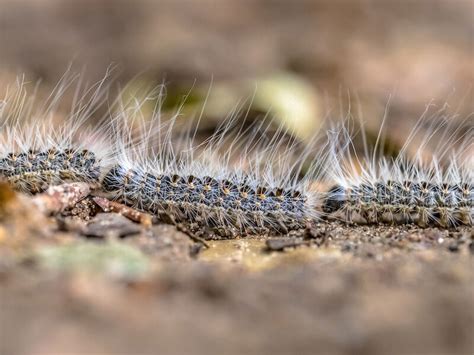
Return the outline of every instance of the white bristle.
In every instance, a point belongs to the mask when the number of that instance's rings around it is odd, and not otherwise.
[[[428,106],[421,118],[416,123],[396,157],[383,156],[382,148],[386,117],[384,119],[378,135],[376,144],[372,151],[366,147],[364,156],[358,156],[352,144],[352,138],[347,129],[342,129],[338,137],[333,137],[330,162],[331,176],[334,186],[327,195],[324,208],[328,214],[337,213],[338,217],[348,222],[357,222],[362,219],[366,223],[415,223],[423,227],[430,226],[450,227],[463,224],[472,225],[473,219],[474,180],[473,169],[473,128],[471,116],[459,123],[456,116],[445,115],[446,107],[430,115],[431,106]],[[363,139],[365,143],[365,134],[362,128]],[[460,131],[465,126],[465,132]]]
[[[201,116],[188,122],[188,129],[180,130],[175,128],[187,120],[178,114],[166,122],[162,122],[159,104],[151,120],[140,116],[142,101],[123,106],[116,119],[116,131],[119,135],[116,162],[105,175],[102,188],[113,193],[114,197],[121,202],[155,214],[174,223],[190,223],[215,235],[226,236],[263,233],[284,233],[305,228],[306,224],[318,219],[319,194],[314,187],[324,167],[325,149],[316,150],[321,147],[318,137],[302,145],[281,126],[271,132],[272,120],[266,119],[255,122],[248,127],[239,124],[235,113],[226,118],[211,137],[201,143],[195,139]],[[176,138],[175,131],[185,132]]]
[[[362,128],[365,152],[362,156],[357,154],[348,124],[329,133],[327,142],[317,133],[308,141],[300,141],[284,126],[267,117],[249,123],[243,108],[251,106],[248,102],[240,103],[207,139],[201,141],[197,136],[203,110],[190,120],[178,109],[175,115],[164,117],[161,108],[165,94],[165,87],[161,86],[139,99],[122,96],[108,103],[109,73],[99,82],[89,87],[82,85],[81,77],[68,72],[45,101],[35,103],[36,91],[28,95],[24,78],[8,91],[0,104],[0,176],[19,190],[30,193],[40,192],[49,186],[71,181],[84,181],[102,189],[119,202],[155,215],[162,221],[186,226],[192,230],[219,236],[233,236],[268,233],[285,234],[304,230],[309,225],[326,217],[336,217],[348,222],[381,223],[416,223],[421,226],[451,227],[463,224],[472,225],[473,217],[474,181],[473,126],[471,116],[458,123],[455,116],[445,115],[445,107],[431,115],[430,106],[416,123],[396,157],[385,157],[383,151],[387,119],[385,115],[374,148],[370,149]],[[74,91],[71,109],[64,111],[65,96],[70,90]],[[317,187],[323,178],[334,186],[328,191],[319,191]],[[96,116],[106,105],[105,116],[98,120]],[[153,113],[145,113],[150,104],[154,105]]]
[[[60,80],[47,98],[43,100],[38,99],[38,87],[34,87],[30,92],[24,78],[19,79],[16,84],[8,89],[2,101],[0,112],[0,175],[12,184],[15,188],[24,192],[34,193],[42,191],[49,186],[69,181],[81,181],[98,184],[100,175],[100,162],[109,159],[112,153],[107,125],[93,120],[98,109],[107,101],[109,72],[100,82],[90,86],[84,85],[81,80],[81,75],[76,75],[68,71]],[[69,108],[63,106],[70,101]]]

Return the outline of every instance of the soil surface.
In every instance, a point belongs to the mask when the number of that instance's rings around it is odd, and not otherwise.
[[[208,249],[170,225],[136,223],[116,213],[100,213],[85,219],[84,207],[46,218],[29,205],[30,199],[19,196],[4,198],[0,223],[0,354],[157,354],[210,354],[469,354],[473,352],[474,308],[473,258],[474,252],[474,233],[472,228],[459,228],[454,230],[420,229],[414,226],[349,226],[336,222],[318,223],[309,237],[291,238],[261,237],[207,241]]]

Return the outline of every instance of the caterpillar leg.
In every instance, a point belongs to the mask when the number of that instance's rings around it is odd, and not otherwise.
[[[459,222],[461,223],[468,226],[473,226],[473,217],[474,219],[473,212],[473,208],[465,207],[463,207],[459,209],[458,217],[455,219],[457,220],[461,221]]]
[[[210,235],[211,234],[207,234],[205,230],[199,227],[197,224],[193,223],[189,224],[181,223],[174,224],[178,230],[186,234],[193,240],[196,242],[201,243],[204,247],[209,248],[210,248],[209,244],[205,241],[209,239],[214,239],[209,237]]]

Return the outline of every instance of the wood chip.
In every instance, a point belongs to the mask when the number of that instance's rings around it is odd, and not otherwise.
[[[90,186],[85,183],[69,183],[56,186],[51,186],[43,193],[33,197],[32,200],[33,204],[42,212],[46,214],[50,214],[59,213],[75,206],[80,201],[90,194]]]
[[[146,226],[152,226],[152,216],[148,214],[137,211],[137,210],[117,202],[111,201],[105,198],[101,197],[94,197],[93,200],[104,212],[113,212],[118,213],[131,220],[137,222]]]
[[[274,238],[266,240],[266,246],[268,251],[283,251],[287,248],[291,248],[309,244],[309,242],[304,240],[300,238]]]

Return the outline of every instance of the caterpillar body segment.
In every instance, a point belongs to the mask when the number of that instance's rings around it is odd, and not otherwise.
[[[343,129],[341,135],[332,141],[330,164],[330,174],[333,185],[325,194],[322,204],[324,213],[350,223],[389,223],[416,224],[421,227],[435,226],[445,228],[455,227],[461,225],[472,226],[474,217],[474,127],[472,123],[472,115],[458,123],[455,116],[447,115],[444,109],[428,115],[429,107],[414,127],[398,153],[393,157],[384,156],[380,148],[383,142],[385,117],[374,148],[364,147],[365,155],[359,156],[353,146],[353,139],[347,129]],[[367,142],[362,129],[363,142]],[[417,146],[412,148],[416,140]]]
[[[247,181],[227,180],[220,180],[207,176],[201,178],[191,175],[185,176],[175,175],[154,175],[131,170],[126,170],[117,165],[105,175],[102,185],[104,190],[113,192],[115,199],[139,209],[147,211],[157,215],[171,215],[176,222],[181,223],[185,222],[194,223],[203,228],[209,228],[221,235],[260,234],[273,232],[285,234],[292,230],[303,229],[312,216],[308,209],[312,207],[308,203],[307,199],[297,191],[270,188],[266,186],[249,186]]]
[[[26,192],[35,193],[41,192],[45,190],[50,186],[60,184],[65,181],[85,182],[97,185],[100,180],[100,165],[94,153],[87,150],[76,151],[72,149],[68,149],[60,151],[54,149],[50,149],[46,151],[30,151],[26,153],[10,153],[6,157],[0,158],[0,176],[4,177],[12,186],[18,190]]]
[[[118,134],[116,163],[105,170],[101,187],[117,201],[155,215],[162,220],[174,223],[192,224],[217,236],[226,237],[253,234],[284,234],[305,228],[310,223],[319,219],[319,192],[312,186],[324,169],[325,149],[318,150],[323,144],[317,136],[312,140],[303,144],[280,126],[275,127],[275,122],[265,119],[251,123],[238,121],[237,114],[225,119],[210,137],[199,142],[196,138],[200,118],[190,120],[195,129],[180,130],[176,140],[175,127],[186,118],[180,118],[178,114],[163,124],[158,110],[151,119],[145,120],[139,116],[138,133],[133,131],[137,126],[133,118],[137,110],[125,107],[122,113],[125,117],[114,121],[120,125],[115,130]]]
[[[68,71],[44,101],[38,99],[36,91],[29,93],[25,81],[20,81],[7,92],[0,106],[0,177],[10,183],[15,189],[27,193],[37,193],[46,190],[49,186],[69,182],[85,182],[95,186],[100,186],[101,165],[113,157],[110,140],[110,127],[103,121],[97,119],[97,111],[105,103],[108,93],[107,82],[109,73],[99,82],[88,87],[81,84],[80,76]]]
[[[367,183],[344,188],[340,186],[335,186],[328,192],[322,209],[327,213],[342,212],[346,221],[352,222],[354,213],[360,215],[369,223],[415,223],[422,227],[437,226],[446,228],[461,225],[468,225],[472,226],[474,205],[474,185],[467,183],[434,185],[428,182],[415,183],[411,181],[398,182],[389,180],[378,182],[374,184]]]

